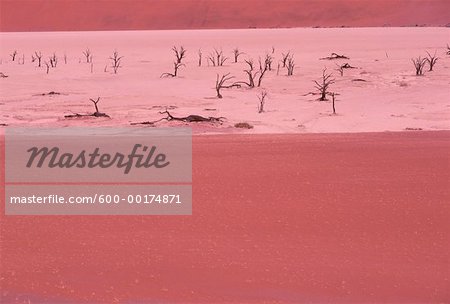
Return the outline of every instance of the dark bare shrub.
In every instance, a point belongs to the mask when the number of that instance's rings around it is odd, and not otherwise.
[[[174,72],[172,73],[164,73],[160,76],[161,78],[164,77],[176,77],[178,75],[178,71],[182,66],[186,66],[182,63],[179,63],[175,61],[173,62],[174,66]]]
[[[121,64],[121,60],[123,57],[124,56],[119,56],[119,54],[117,50],[115,50],[112,56],[108,58],[111,60],[111,67],[113,68],[114,74],[117,74],[118,69],[122,67]]]
[[[295,66],[295,62],[293,56],[294,55],[290,55],[288,59],[287,60],[287,64],[286,66],[287,70],[287,74],[288,76],[292,76],[294,71]]]
[[[183,58],[185,58],[186,54],[186,49],[182,46],[181,45],[179,49],[175,46],[174,45],[172,49],[175,54],[177,63],[181,63]]]
[[[233,76],[228,76],[231,74],[229,73],[228,73],[221,76],[220,77],[218,73],[216,79],[216,84],[215,88],[217,93],[217,98],[223,98],[223,97],[220,92],[221,89],[224,88],[229,88],[233,86],[234,85],[226,85],[226,82],[234,78]]]
[[[51,67],[55,68],[56,67],[58,62],[58,58],[55,53],[50,57],[49,58],[49,62]]]
[[[423,69],[427,61],[426,58],[425,58],[417,57],[419,58],[411,59],[414,65],[415,69],[416,76],[422,76],[423,74]]]
[[[18,53],[17,50],[14,50],[13,53],[10,54],[10,56],[12,59],[12,61],[15,61],[15,59]]]
[[[257,86],[259,87],[261,86],[262,80],[265,74],[269,68],[269,63],[271,56],[266,56],[264,63],[261,60],[261,58],[259,58],[259,75],[258,82]]]
[[[288,62],[288,60],[290,57],[290,51],[286,53],[287,54],[282,53],[282,57],[281,64],[282,62],[282,67],[285,68]]]
[[[245,53],[241,52],[240,52],[239,48],[235,48],[233,51],[234,59],[234,63],[237,63],[238,61],[239,56]]]
[[[257,97],[258,97],[259,101],[257,108],[258,108],[258,113],[262,113],[264,112],[265,100],[267,96],[267,92],[264,90],[262,91],[261,91]]]
[[[92,60],[92,56],[93,56],[89,48],[87,48],[84,52],[83,50],[83,55],[84,55],[86,59],[86,63],[90,63]]]
[[[228,57],[224,56],[222,50],[214,49],[214,53],[210,53],[207,59],[208,59],[208,63],[209,62],[214,66],[223,66],[223,65],[228,59]]]
[[[38,67],[41,67],[42,55],[43,54],[39,51],[40,52],[35,51],[35,57],[32,58],[36,58],[34,59],[38,61]]]
[[[318,100],[323,101],[327,100],[326,96],[327,96],[330,85],[334,84],[336,80],[332,78],[332,74],[331,73],[327,74],[326,71],[326,67],[323,71],[322,76],[322,80],[321,78],[320,82],[314,80],[315,86],[318,92],[321,97]]]
[[[433,71],[433,68],[439,58],[436,55],[436,50],[434,54],[435,55],[431,55],[428,51],[427,53],[428,57],[426,59],[427,63],[428,61],[429,67],[429,71]]]
[[[248,129],[252,129],[253,127],[253,126],[246,122],[239,122],[241,123],[237,123],[233,126],[236,128]]]

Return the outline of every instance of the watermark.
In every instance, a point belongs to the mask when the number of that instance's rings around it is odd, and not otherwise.
[[[192,213],[192,134],[189,128],[144,129],[122,128],[80,128],[75,127],[54,129],[10,128],[5,129],[5,214],[10,215],[35,215],[70,214],[74,215],[109,214],[188,215]]]

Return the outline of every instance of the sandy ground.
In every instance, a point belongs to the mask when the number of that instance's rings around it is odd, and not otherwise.
[[[153,121],[162,117],[159,111],[169,107],[174,115],[185,116],[192,114],[227,118],[223,125],[193,124],[195,132],[232,133],[236,132],[273,133],[400,131],[408,128],[428,130],[450,130],[450,56],[445,55],[446,45],[450,40],[450,28],[309,29],[166,31],[17,33],[0,33],[0,71],[10,77],[0,79],[0,123],[12,126],[128,125],[132,122]],[[246,80],[244,59],[253,58],[256,64],[259,57],[271,52],[274,46],[274,70],[267,73],[260,88],[250,89],[244,88],[223,90],[223,99],[216,99],[214,87],[217,74],[231,73],[235,81]],[[325,67],[335,75],[336,83],[329,90],[338,93],[336,104],[337,115],[332,115],[331,101],[319,102],[316,96],[303,96],[314,89],[313,80],[319,80]],[[422,77],[416,77],[411,58],[426,55],[426,50],[439,57],[435,70]],[[174,45],[183,45],[187,48],[186,66],[182,67],[177,78],[159,78],[163,72],[172,72],[173,53],[170,48]],[[34,51],[42,51],[45,60],[55,52],[59,59],[58,66],[46,74],[45,68],[37,68],[30,58]],[[94,108],[89,99],[100,97],[99,110],[110,115],[111,119],[97,118],[65,119],[64,115],[75,113],[92,113]],[[293,76],[287,77],[285,69],[281,69],[277,77],[277,65],[283,53],[294,53],[296,66]],[[207,66],[206,57],[214,48],[221,49],[229,59],[222,67]],[[108,58],[115,49],[123,56],[123,67],[114,76]],[[258,94],[263,89],[269,93],[264,113],[257,114]],[[333,52],[347,55],[351,60],[318,60]],[[93,54],[93,74],[90,63],[85,63],[82,52],[89,47]],[[337,64],[347,63],[358,68],[345,70],[343,78],[335,69]],[[255,127],[249,131],[236,130],[233,126],[239,122],[247,122]],[[244,53],[236,64],[232,62],[232,51],[237,46]],[[203,53],[203,67],[197,65],[199,48]],[[19,53],[13,63],[10,55],[15,49]],[[41,96],[52,91],[62,94]],[[19,63],[24,53],[25,65]],[[168,125],[164,122],[157,125]]]
[[[360,303],[364,302],[389,303],[448,303],[450,299],[449,281],[450,227],[449,158],[450,132],[437,132],[289,135],[230,135],[194,137],[193,196],[193,216],[152,216],[51,216],[29,217],[0,215],[1,272],[0,281],[2,303],[161,303],[167,302],[225,303],[312,303]],[[5,155],[1,141],[2,161]]]

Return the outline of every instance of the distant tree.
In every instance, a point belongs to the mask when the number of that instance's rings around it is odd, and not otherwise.
[[[14,50],[13,53],[10,54],[10,56],[12,59],[12,61],[15,61],[15,59],[18,53],[17,50]]]
[[[423,75],[423,69],[427,61],[426,58],[423,58],[420,57],[411,59],[414,65],[415,69],[416,76],[420,76]]]
[[[260,92],[258,96],[257,96],[259,100],[258,107],[258,113],[262,113],[264,112],[265,100],[267,96],[267,92],[264,90]]]
[[[241,52],[240,52],[239,48],[236,47],[233,51],[234,57],[234,62],[237,63],[238,61],[239,56],[245,53]]]
[[[116,49],[111,57],[109,57],[109,58],[111,62],[111,67],[113,68],[114,74],[117,74],[118,69],[122,67],[121,64],[121,60],[123,57],[124,56],[119,56],[119,54],[117,50]]]
[[[228,73],[221,76],[220,77],[218,73],[216,79],[216,84],[215,89],[216,87],[217,98],[223,98],[222,94],[221,96],[220,90],[223,88],[228,88],[234,85],[227,86],[226,83],[228,81],[234,78],[233,76],[228,76],[231,74],[229,73]]]
[[[428,57],[426,59],[427,63],[428,61],[429,67],[429,71],[433,71],[433,68],[439,58],[436,55],[436,50],[434,54],[435,55],[431,55],[428,51],[427,53]]]
[[[164,73],[160,76],[161,78],[164,77],[177,77],[178,71],[182,66],[186,66],[184,64],[180,63],[179,63],[176,61],[173,62],[174,66],[174,72],[172,73]]]
[[[294,71],[295,66],[295,62],[293,56],[294,55],[290,55],[288,59],[287,60],[287,67],[286,65],[287,70],[287,74],[288,76],[292,76]]]
[[[316,90],[318,91],[320,96],[319,101],[323,101],[327,100],[326,96],[327,96],[330,85],[334,84],[336,80],[332,78],[332,74],[330,73],[331,74],[326,73],[326,67],[323,71],[322,76],[322,80],[321,78],[320,82],[314,80]]]
[[[86,59],[86,63],[90,63],[92,60],[92,56],[93,56],[89,48],[87,48],[84,52],[83,50],[83,55],[84,55]]]
[[[176,61],[179,65],[181,63],[183,58],[185,58],[186,54],[186,49],[182,46],[179,47],[181,48],[178,48],[175,46],[174,45],[172,49],[175,54],[176,58]]]

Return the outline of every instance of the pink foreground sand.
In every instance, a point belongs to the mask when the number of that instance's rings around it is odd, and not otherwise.
[[[2,303],[152,303],[156,302],[235,303],[363,303],[448,303],[450,299],[449,279],[450,240],[449,169],[450,132],[438,132],[290,135],[241,135],[195,136],[193,143],[193,216],[8,216],[0,215],[0,299]],[[4,161],[4,143],[2,139],[0,160]],[[2,186],[5,168],[1,168]],[[4,186],[0,194],[4,199]]]

